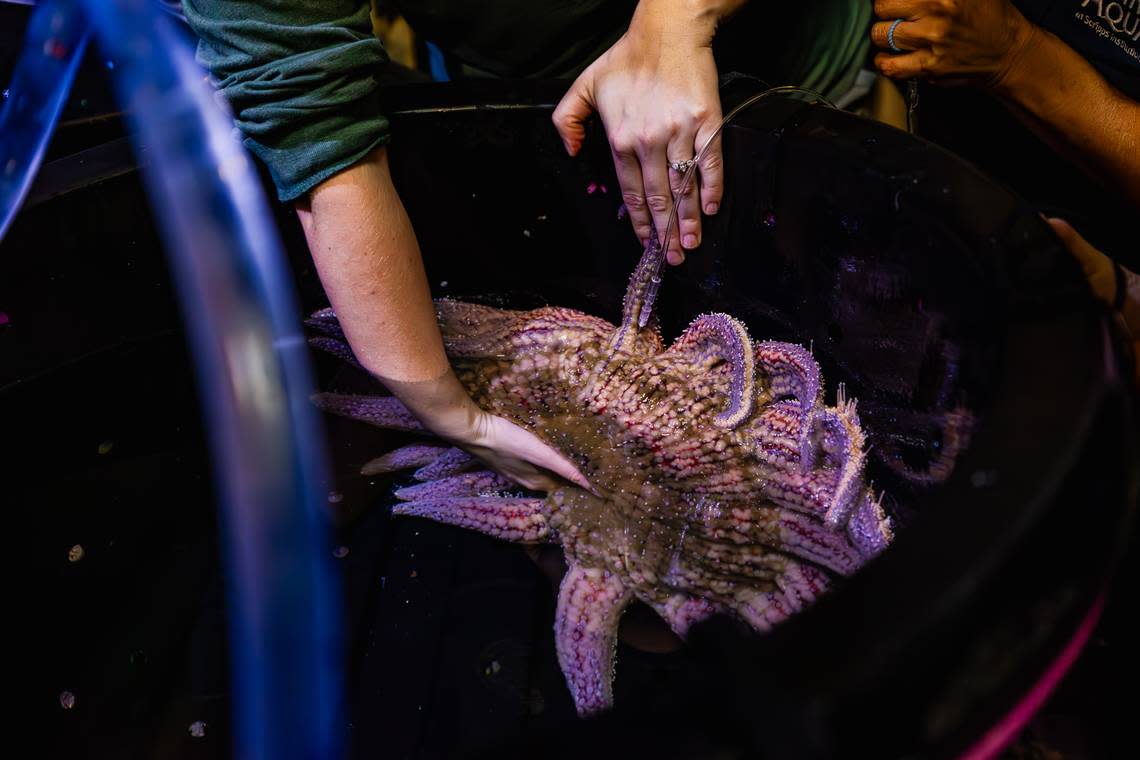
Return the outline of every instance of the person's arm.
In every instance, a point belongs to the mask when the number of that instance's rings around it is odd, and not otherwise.
[[[504,419],[483,412],[470,399],[447,364],[415,237],[390,179],[382,145],[388,141],[388,124],[380,109],[375,72],[388,58],[372,33],[367,0],[324,0],[314,3],[255,0],[183,0],[184,13],[200,40],[198,55],[231,108],[247,147],[266,163],[282,201],[295,201],[322,281],[357,358],[383,381],[432,431],[474,453],[502,473],[529,487],[543,490],[555,484],[546,471],[586,484],[571,464],[529,432]]]
[[[432,432],[470,451],[500,472],[531,489],[548,490],[556,485],[546,470],[588,488],[588,484],[571,463],[532,434],[505,419],[487,413],[474,404],[450,368],[444,349],[418,245],[389,173],[386,150],[381,147],[361,161],[323,181],[295,204],[324,288],[357,359],[398,397]]]
[[[672,193],[678,190],[682,174],[670,168],[670,163],[691,160],[719,126],[721,114],[716,67],[711,44],[720,21],[744,4],[744,0],[640,0],[626,33],[579,76],[552,115],[568,153],[577,154],[585,135],[585,122],[596,111],[605,127],[624,201],[636,234],[644,245],[649,239],[652,221],[660,237],[664,235],[673,207]],[[670,238],[667,254],[670,264],[682,263],[685,250],[699,246],[701,234],[701,212],[715,215],[721,200],[723,185],[722,157],[719,142],[713,143],[678,206],[679,227]]]
[[[1131,339],[1133,357],[1135,361],[1133,381],[1140,392],[1140,276],[1116,263],[1081,237],[1072,226],[1062,219],[1050,218],[1048,222],[1062,242],[1079,262],[1095,297],[1117,313],[1125,330]]]
[[[994,84],[993,91],[1042,139],[1091,174],[1124,193],[1136,206],[1140,208],[1140,104],[1113,87],[1082,57],[1053,34],[1027,22],[1027,39],[1005,76]]]
[[[882,74],[896,79],[925,78],[948,84],[971,82],[985,89],[1006,104],[1026,125],[1066,157],[1108,186],[1120,191],[1140,207],[1140,105],[1114,88],[1082,57],[1057,37],[1031,23],[1007,0],[959,0],[952,2],[928,0],[875,0],[875,13],[881,21],[871,28],[872,41],[883,50],[889,49],[888,33],[895,19],[903,19],[894,29],[893,41],[904,53],[880,52],[874,60]]]

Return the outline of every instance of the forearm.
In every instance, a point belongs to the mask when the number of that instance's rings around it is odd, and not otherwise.
[[[696,38],[700,44],[710,44],[717,27],[722,20],[745,4],[746,0],[640,0],[631,23],[631,28],[635,26],[658,33],[672,41],[686,37]]]
[[[1122,192],[1136,205],[1140,207],[1140,105],[1114,88],[1082,57],[1054,35],[1030,24],[1008,72],[993,84],[993,91],[1027,126],[1058,151],[1112,188]]]
[[[407,216],[393,186],[388,169],[386,153],[382,148],[357,164],[318,185],[297,208],[321,281],[359,361],[371,372],[383,378],[411,382],[433,379],[445,373],[448,367],[417,242]]]

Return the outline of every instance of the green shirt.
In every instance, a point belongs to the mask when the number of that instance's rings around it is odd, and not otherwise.
[[[380,108],[377,75],[389,61],[379,41],[372,35],[369,0],[183,0],[184,14],[200,38],[198,56],[229,103],[247,147],[267,165],[282,201],[293,200],[389,140],[389,125]],[[404,0],[394,4],[418,33],[478,70],[500,77],[570,78],[578,73],[623,34],[637,2],[633,0]],[[786,17],[775,21],[750,40],[758,62],[778,59],[792,69],[772,83],[798,82],[828,94],[849,84],[866,55],[871,4],[865,0],[816,0],[792,11],[794,29]],[[762,64],[757,73],[769,79]]]

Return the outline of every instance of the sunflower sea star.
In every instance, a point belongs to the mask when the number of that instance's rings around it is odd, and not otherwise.
[[[837,575],[848,575],[891,542],[891,523],[863,480],[864,440],[854,401],[847,401],[840,385],[835,406],[825,406],[819,367],[806,348],[788,343],[751,341],[744,325],[725,313],[700,315],[666,350],[656,329],[645,327],[659,281],[661,249],[651,243],[630,282],[619,327],[575,310],[553,307],[518,312],[449,300],[436,302],[446,349],[460,379],[480,407],[518,422],[575,462],[593,486],[594,493],[569,485],[542,496],[524,495],[461,450],[430,444],[408,445],[370,462],[363,471],[372,474],[412,469],[418,484],[398,490],[394,514],[426,518],[471,529],[513,542],[561,544],[569,568],[560,585],[555,626],[558,659],[580,715],[591,714],[609,707],[617,627],[623,609],[635,599],[650,605],[682,638],[693,624],[716,613],[731,613],[762,632],[812,602]],[[392,396],[352,396],[324,393],[315,398],[322,409],[389,429],[419,431],[419,422]],[[315,344],[350,362],[354,361],[330,309],[315,313],[308,324],[324,334]]]

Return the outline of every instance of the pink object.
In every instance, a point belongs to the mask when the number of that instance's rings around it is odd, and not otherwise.
[[[990,760],[997,757],[1019,734],[1045,702],[1081,654],[1102,615],[1106,599],[1103,591],[1096,599],[1066,646],[1016,706],[996,724],[976,743],[960,756],[960,760]]]
[[[624,219],[628,215],[628,211],[626,206],[624,203],[619,206],[617,213],[617,217],[619,220]]]
[[[4,312],[0,312],[0,325],[5,325],[10,324],[10,319],[8,315]]]
[[[597,191],[598,187],[597,183],[593,182],[590,182],[586,189],[588,195],[591,195]]]

